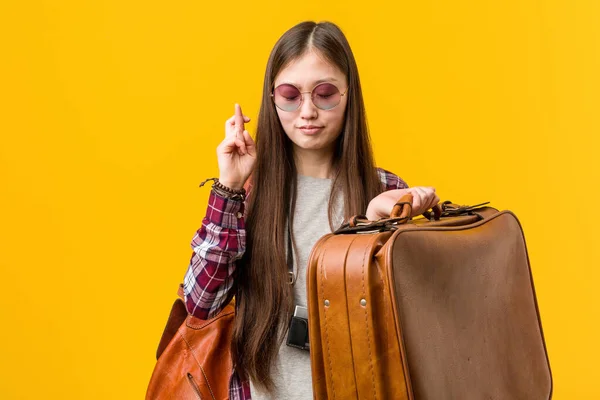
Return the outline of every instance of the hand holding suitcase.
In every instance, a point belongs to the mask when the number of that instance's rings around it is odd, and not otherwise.
[[[316,399],[415,399],[420,400],[467,399],[550,399],[552,394],[552,379],[523,232],[520,224],[514,213],[485,206],[459,206],[448,201],[423,214],[426,218],[410,220],[411,194],[401,197],[388,218],[372,221],[356,216],[334,233],[323,236],[314,246],[308,263],[307,286],[309,309],[309,331],[313,386]]]

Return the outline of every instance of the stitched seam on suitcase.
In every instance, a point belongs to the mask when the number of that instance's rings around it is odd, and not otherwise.
[[[375,399],[377,398],[376,391],[375,383],[374,372],[372,361],[371,345],[370,341],[368,319],[367,306],[364,306],[365,318],[365,326],[367,338],[368,347],[369,351],[369,367],[371,371],[372,383],[374,398]],[[364,279],[365,271],[365,260],[368,254],[369,246],[367,245],[364,250],[363,256],[362,267],[362,286],[363,298],[366,299],[365,284],[364,285],[365,277]],[[368,303],[369,305],[372,299],[368,299]]]
[[[329,369],[330,373],[333,397],[335,400],[335,389],[331,361],[331,357],[329,340],[329,336],[327,322],[327,307],[324,307],[324,311],[323,316],[324,316],[325,332],[325,336],[327,344],[327,349]],[[323,265],[323,261],[325,258],[325,254],[327,251],[326,249],[323,253],[321,261],[321,292],[322,296],[324,292],[324,287],[323,289],[324,283],[323,273],[325,266]],[[324,298],[322,297],[321,300],[321,304],[324,304]]]
[[[182,332],[178,331],[179,334],[186,344],[188,348],[190,353],[198,365],[205,379],[212,398],[215,399],[215,397],[205,372],[201,364],[194,353],[193,348]]]

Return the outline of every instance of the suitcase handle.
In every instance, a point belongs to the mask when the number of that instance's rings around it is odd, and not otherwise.
[[[440,204],[436,204],[430,211],[426,211],[421,215],[430,220],[440,220],[441,217],[462,215],[464,214],[468,214],[473,210],[489,203],[490,202],[486,202],[471,206],[455,204],[448,200]],[[413,197],[411,193],[408,193],[402,196],[394,206],[390,215],[390,218],[404,218],[410,215]]]
[[[384,218],[374,221],[369,220],[365,215],[356,215],[351,217],[347,223],[345,223],[333,233],[335,234],[348,233],[359,233],[380,232],[390,230],[395,230],[397,225],[407,223],[411,218],[412,203],[413,197],[412,193],[407,193],[400,198],[393,208],[389,218]],[[431,221],[438,221],[443,217],[466,215],[473,215],[472,211],[490,202],[486,202],[471,206],[464,206],[453,203],[449,200],[440,204],[436,204],[430,211],[425,211],[422,215],[427,219]]]
[[[402,196],[394,206],[391,212],[390,218],[405,218],[411,214],[413,197],[412,193],[407,193]],[[443,211],[441,206],[437,203],[434,207],[432,207],[433,217],[436,221],[440,219]],[[427,219],[431,219],[431,214],[429,211],[425,211],[423,214]]]
[[[410,219],[412,207],[413,195],[410,193],[406,193],[396,202],[388,218],[383,218],[376,221],[372,221],[367,218],[366,215],[356,215],[351,217],[347,223],[342,225],[335,233],[355,231],[363,231],[366,229],[376,231],[386,230],[387,227],[393,224],[398,224],[407,223]],[[439,220],[442,214],[442,210],[438,203],[432,208],[435,220]]]

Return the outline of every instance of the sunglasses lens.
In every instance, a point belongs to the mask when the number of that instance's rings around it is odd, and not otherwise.
[[[335,85],[328,83],[323,83],[314,88],[312,95],[313,95],[313,101],[316,106],[321,109],[326,110],[331,109],[340,103],[341,95],[338,89]]]
[[[292,85],[287,84],[283,84],[274,89],[274,101],[277,106],[281,109],[285,111],[292,111],[298,108],[301,101],[301,95],[298,89]]]
[[[287,111],[293,111],[299,108],[302,101],[302,94],[296,87],[290,84],[282,84],[275,88],[273,95],[275,105],[282,110]],[[316,86],[312,92],[312,100],[315,106],[323,110],[328,110],[333,108],[340,103],[341,97],[340,91],[338,89],[335,85],[328,83],[323,83]]]

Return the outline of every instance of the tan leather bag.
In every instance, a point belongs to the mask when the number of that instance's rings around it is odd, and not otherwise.
[[[491,207],[461,207],[448,201],[435,207],[433,218],[409,219],[412,198],[410,194],[399,199],[390,218],[374,222],[357,215],[338,230],[319,239],[311,252],[307,273],[310,351],[315,399],[416,399],[420,400],[549,399],[552,394],[552,379],[523,232],[517,217],[510,211],[500,211]]]
[[[232,370],[230,347],[232,335],[234,312],[234,299],[229,303],[221,312],[209,320],[202,320],[188,314],[183,299],[183,287],[181,283],[178,292],[179,297],[173,305],[157,350],[157,362],[150,380],[146,395],[146,400],[169,399],[196,400],[200,399],[223,400],[229,398],[229,380]]]

